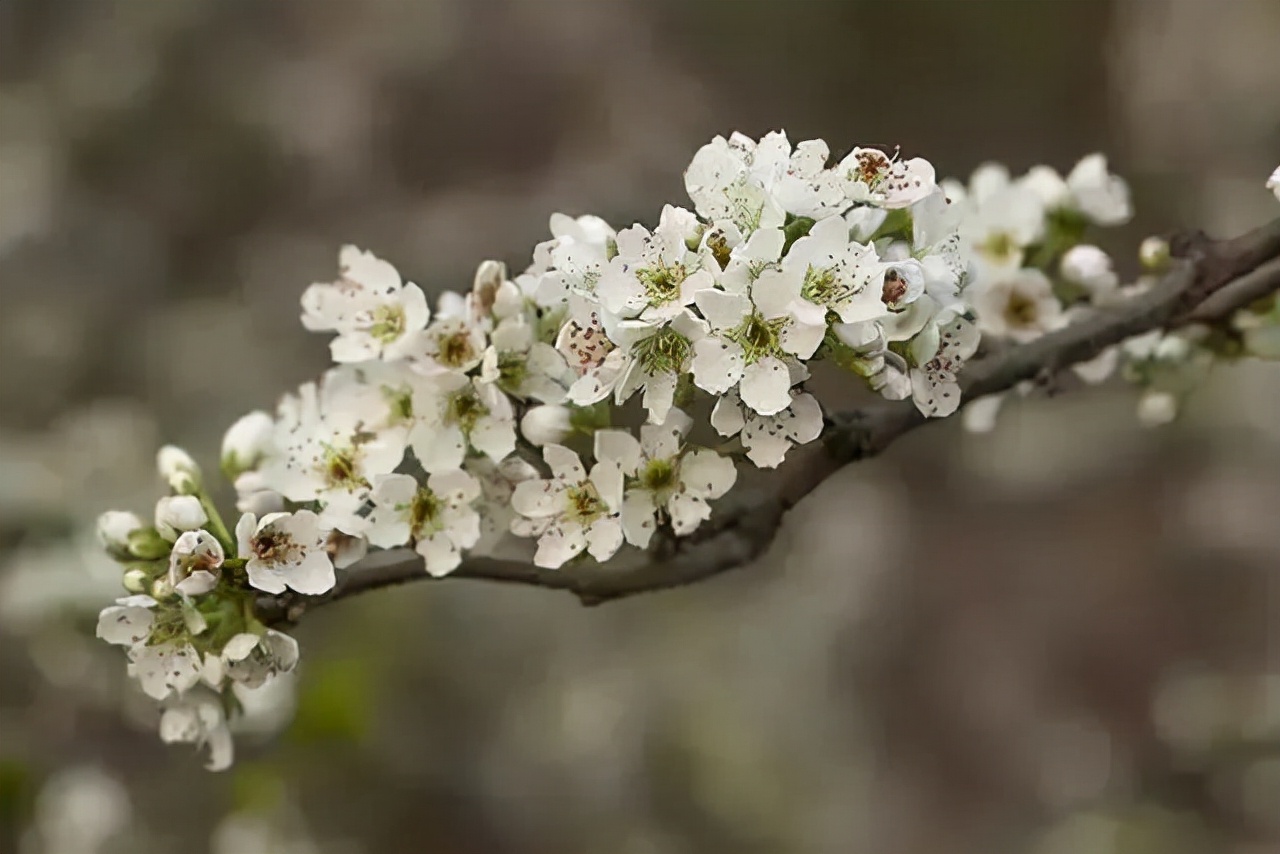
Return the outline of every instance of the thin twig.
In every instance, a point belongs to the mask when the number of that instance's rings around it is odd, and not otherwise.
[[[629,565],[622,555],[605,565],[591,563],[557,570],[544,570],[524,561],[470,558],[446,578],[505,582],[572,592],[585,604],[596,604],[641,593],[691,584],[745,565],[761,555],[772,542],[788,510],[844,465],[878,454],[903,435],[928,422],[910,400],[882,403],[830,416],[825,446],[797,449],[779,473],[780,484],[747,496],[741,507],[718,515],[691,537],[664,541]],[[1240,237],[1216,242],[1195,234],[1174,241],[1180,259],[1166,275],[1139,296],[1028,343],[1001,349],[969,364],[959,378],[966,401],[1008,391],[1025,380],[1053,376],[1073,365],[1090,360],[1128,338],[1156,329],[1172,329],[1195,323],[1216,323],[1228,320],[1234,312],[1280,290],[1280,219]],[[421,557],[406,548],[373,554],[345,571],[333,592],[321,597],[263,597],[258,604],[259,617],[269,623],[295,622],[309,609],[368,591],[428,578]]]

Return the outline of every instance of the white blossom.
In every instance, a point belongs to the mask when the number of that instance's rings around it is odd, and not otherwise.
[[[1137,410],[1140,423],[1148,427],[1160,426],[1171,422],[1177,417],[1179,406],[1177,397],[1170,392],[1159,390],[1146,390],[1140,396]]]
[[[935,168],[928,161],[921,158],[902,160],[872,148],[854,148],[834,169],[842,177],[847,198],[856,203],[870,204],[889,209],[906,208],[936,191],[937,187]]]
[[[723,496],[735,482],[737,473],[732,460],[709,449],[685,451],[684,438],[693,422],[682,410],[672,409],[663,424],[647,424],[641,428],[639,441],[628,431],[609,429],[595,433],[595,454],[598,459],[617,460],[624,474],[631,478],[631,486],[625,491],[621,516],[626,541],[643,549],[648,546],[660,517],[669,521],[676,536],[689,535],[712,514],[709,501]]]
[[[780,271],[766,270],[757,279],[757,289],[776,289],[817,309],[802,313],[808,323],[825,326],[825,312],[832,311],[846,324],[874,319],[887,313],[886,299],[893,287],[894,300],[902,301],[908,293],[908,283],[895,272],[892,287],[885,277],[888,271],[880,262],[874,247],[850,241],[848,225],[841,216],[832,216],[814,224],[807,235],[796,241],[783,259]],[[921,270],[915,295],[923,291],[923,274]]]
[[[117,599],[116,604],[105,608],[100,612],[96,632],[97,637],[113,645],[133,646],[146,640],[150,633],[155,616],[153,610],[158,603],[150,596],[140,594]]]
[[[985,164],[973,172],[964,206],[964,215],[960,225],[960,234],[966,245],[989,265],[1014,268],[1021,265],[1027,248],[1044,237],[1046,222],[1046,202],[1024,183],[1012,181],[1006,167],[996,164]]]
[[[552,345],[536,340],[534,326],[522,316],[513,316],[499,323],[490,336],[490,343],[483,356],[480,377],[482,381],[495,384],[505,392],[522,399],[532,399],[544,403],[558,403],[564,400],[567,386],[572,375],[563,357]]]
[[[542,306],[554,306],[569,303],[584,305],[594,303],[596,299],[596,287],[608,263],[610,255],[616,248],[614,230],[604,220],[594,216],[582,216],[575,219],[558,213],[550,218],[550,230],[554,238],[535,249],[535,260],[540,255],[544,256],[544,269],[537,274],[533,287],[535,300]]]
[[[787,407],[790,401],[789,390],[792,384],[789,363],[795,358],[806,359],[813,355],[826,333],[825,317],[781,287],[773,287],[766,270],[751,288],[750,296],[715,290],[704,290],[698,294],[697,304],[714,334],[696,342],[691,366],[694,383],[714,395],[721,395],[738,386],[742,400],[762,415],[772,415]]]
[[[474,506],[481,493],[480,483],[464,471],[456,469],[432,472],[423,486],[411,476],[399,474],[385,475],[377,479],[371,498],[374,505],[366,535],[372,545],[382,548],[393,548],[413,541],[416,551],[423,556],[427,571],[435,577],[446,575],[460,564],[463,551],[474,546],[480,538],[480,517]]]
[[[1062,305],[1054,293],[1052,283],[1038,268],[985,267],[981,276],[966,292],[976,312],[979,326],[983,333],[1007,338],[1020,342],[1030,341],[1065,325],[1066,319]]]
[[[292,513],[272,513],[259,519],[250,513],[243,514],[235,529],[240,557],[247,559],[246,570],[250,586],[269,593],[280,594],[287,588],[306,595],[321,595],[332,589],[336,582],[334,566],[325,548],[325,536],[322,532],[316,514],[305,509]]]
[[[310,285],[302,297],[302,324],[311,331],[331,331],[339,333],[329,346],[334,362],[351,363],[380,358],[390,360],[405,358],[420,344],[419,337],[430,319],[430,311],[423,293],[416,285],[403,283],[399,274],[391,264],[353,246],[344,246],[339,255],[340,277],[335,283]]]
[[[1265,187],[1274,193],[1278,200],[1280,200],[1280,167],[1277,167],[1272,173],[1266,182]]]
[[[260,688],[277,675],[293,670],[299,658],[298,643],[291,636],[268,628],[262,635],[249,632],[236,635],[225,643],[220,656],[227,678],[250,689]]]
[[[479,366],[484,356],[487,344],[485,329],[465,313],[461,316],[438,316],[419,337],[419,344],[413,354],[413,365],[420,371],[428,376],[440,372],[453,372],[464,374]]]
[[[980,333],[975,325],[962,317],[955,317],[949,320],[941,318],[929,327],[937,333],[919,336],[912,342],[911,354],[916,363],[910,372],[913,399],[920,411],[928,417],[945,417],[955,412],[961,403],[961,391],[956,379],[959,370],[977,349]]]
[[[711,423],[720,435],[728,437],[738,435],[750,461],[759,468],[774,468],[782,463],[788,450],[794,445],[810,443],[820,436],[824,425],[820,406],[813,396],[793,388],[790,392],[791,399],[787,407],[772,415],[762,415],[743,403],[736,392],[732,391],[718,399],[711,415]]]
[[[556,569],[585,550],[600,562],[612,557],[623,543],[623,533],[619,515],[622,508],[624,478],[618,461],[610,458],[598,459],[588,475],[576,453],[560,445],[548,445],[543,448],[544,459],[551,471],[552,478],[525,481],[516,485],[511,501],[513,509],[521,516],[512,521],[511,531],[519,536],[539,537],[534,563],[540,567]]]
[[[186,596],[196,596],[205,594],[213,590],[217,584],[225,556],[224,549],[214,536],[203,530],[190,530],[178,537],[171,552],[169,563],[169,581],[176,590]]]
[[[1125,181],[1109,172],[1106,157],[1098,152],[1082,158],[1064,180],[1053,168],[1046,166],[1033,167],[1021,181],[1021,185],[1035,193],[1049,209],[1071,211],[1081,214],[1089,221],[1102,226],[1112,226],[1124,223],[1133,215],[1129,189]]]
[[[510,539],[512,522],[517,516],[511,505],[513,492],[519,483],[540,478],[540,472],[529,462],[517,455],[511,455],[498,464],[486,457],[471,457],[465,461],[465,471],[476,479],[481,488],[482,498],[476,505],[480,516],[480,539],[471,550],[472,554],[492,555],[504,540]]]
[[[162,741],[168,744],[177,743],[187,743],[209,748],[209,757],[206,767],[213,772],[228,769],[232,763],[234,746],[221,701],[216,695],[209,691],[201,690],[187,695],[174,698],[166,703],[160,719],[159,732]]]
[[[687,210],[668,205],[664,208],[659,224],[652,232],[639,225],[620,231],[616,237],[617,254],[609,263],[598,283],[596,293],[604,309],[617,317],[640,317],[651,322],[672,318],[693,302],[696,293],[715,284],[711,270],[703,269],[705,259],[689,248],[690,241],[696,241],[700,234],[700,226],[695,216]]]
[[[718,136],[698,151],[684,174],[686,189],[698,213],[710,222],[726,221],[732,223],[745,235],[761,228],[777,228],[783,225],[786,212],[769,188],[783,172],[790,153],[790,145],[783,134],[775,132],[767,135],[758,143],[740,134],[735,134],[728,140]]]
[[[686,309],[667,322],[621,321],[614,332],[621,352],[627,353],[627,363],[618,376],[614,392],[615,402],[620,406],[638,391],[643,391],[643,402],[652,423],[661,423],[672,408],[679,379],[689,372],[697,343],[709,334],[709,324]],[[577,397],[575,403],[583,404],[594,402],[588,398]]]
[[[498,462],[514,451],[516,440],[515,414],[511,401],[496,385],[457,374],[441,374],[433,379],[434,388],[425,398],[414,403],[415,414],[420,411],[422,415],[409,434],[408,441],[421,465],[429,472],[462,467],[468,446]]]

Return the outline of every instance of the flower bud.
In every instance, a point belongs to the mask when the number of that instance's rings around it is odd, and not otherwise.
[[[548,444],[560,444],[573,433],[570,410],[565,406],[551,404],[532,407],[527,411],[521,420],[520,427],[522,435],[532,444],[539,447]]]
[[[191,495],[163,496],[157,503],[155,510],[155,526],[160,535],[170,541],[175,540],[181,532],[198,530],[208,522],[207,514],[199,499]]]
[[[1171,257],[1171,251],[1168,241],[1160,237],[1153,236],[1145,239],[1141,244],[1139,250],[1139,259],[1143,268],[1150,272],[1161,272],[1167,267]]]
[[[161,448],[157,455],[157,467],[160,474],[174,492],[181,494],[191,494],[197,492],[201,487],[202,478],[200,468],[187,452],[175,446],[168,445]]]
[[[130,533],[127,539],[127,551],[130,557],[145,561],[157,560],[168,556],[171,548],[170,542],[163,537],[155,528],[145,527],[136,530]]]
[[[274,422],[271,416],[263,411],[254,411],[238,419],[225,433],[221,451],[221,466],[229,480],[234,480],[242,473],[256,468],[271,449],[273,440]]]
[[[162,601],[170,599],[175,595],[175,590],[167,575],[161,575],[152,582],[151,587],[150,595],[158,601]]]
[[[140,568],[135,567],[126,571],[122,578],[122,584],[125,590],[132,594],[140,594],[146,592],[150,579],[149,573]]]
[[[1144,426],[1153,427],[1169,423],[1176,418],[1178,410],[1178,402],[1176,397],[1169,392],[1149,390],[1141,396],[1138,406],[1138,419]]]
[[[1119,285],[1119,278],[1112,267],[1112,261],[1107,253],[1098,247],[1082,243],[1072,248],[1065,253],[1060,263],[1060,273],[1065,280],[1084,289],[1094,298],[1115,292]]]
[[[136,514],[122,511],[108,511],[99,516],[96,530],[99,541],[106,550],[114,555],[128,555],[128,539],[133,532],[143,528],[144,524]]]

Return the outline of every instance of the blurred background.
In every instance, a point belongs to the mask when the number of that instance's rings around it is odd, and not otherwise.
[[[880,459],[845,470],[794,512],[773,550],[755,565],[695,587],[586,610],[562,594],[461,582],[408,586],[319,611],[299,629],[304,665],[275,702],[251,715],[234,770],[211,776],[193,751],[159,744],[150,703],[124,679],[124,655],[91,638],[96,611],[118,591],[117,569],[93,550],[91,520],[107,507],[151,513],[156,445],[176,441],[212,468],[223,428],[327,365],[326,342],[297,325],[297,299],[308,282],[331,279],[341,242],[372,248],[430,291],[468,287],[476,263],[492,256],[522,270],[552,211],[653,223],[662,203],[684,201],[680,170],[713,134],[786,128],[793,140],[898,144],[961,179],[985,159],[1068,168],[1083,154],[1102,149],[1134,187],[1139,217],[1110,247],[1130,272],[1140,237],[1192,225],[1225,236],[1280,213],[1261,184],[1280,158],[1280,3],[1248,0],[0,0],[0,852],[26,854],[747,854],[869,851],[878,854],[1263,854],[1280,850],[1280,368],[1258,364],[1218,368],[1177,425],[1143,431],[1124,385],[1008,405],[994,434],[969,437],[953,422],[915,432]]]

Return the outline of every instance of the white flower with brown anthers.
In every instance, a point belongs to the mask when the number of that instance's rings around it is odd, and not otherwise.
[[[240,556],[247,559],[246,570],[250,587],[278,595],[288,589],[307,595],[320,595],[332,589],[336,582],[334,566],[326,548],[326,535],[321,530],[316,514],[306,509],[291,513],[272,513],[259,520],[251,513],[244,514],[236,526],[236,534]]]
[[[552,472],[552,478],[523,481],[517,485],[511,497],[512,508],[521,515],[511,522],[511,531],[518,536],[539,538],[534,564],[541,567],[554,569],[586,550],[599,562],[612,557],[623,544],[623,532],[619,517],[623,498],[623,475],[617,459],[599,459],[588,474],[576,453],[560,445],[546,445],[543,458]]]

